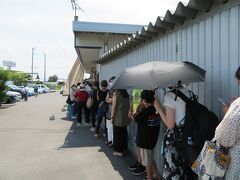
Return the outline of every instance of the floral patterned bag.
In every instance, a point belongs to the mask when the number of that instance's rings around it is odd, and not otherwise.
[[[196,161],[193,164],[191,168],[197,174],[204,180],[210,180],[208,179],[218,180],[223,179],[224,176],[229,164],[230,160],[230,156],[226,153],[224,148],[220,146],[219,142],[214,139],[211,141],[206,141],[200,154]]]

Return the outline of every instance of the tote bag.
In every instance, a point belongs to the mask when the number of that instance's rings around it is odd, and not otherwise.
[[[86,105],[88,109],[92,108],[93,104],[93,97],[91,95],[87,100]]]
[[[220,146],[219,142],[214,139],[211,141],[206,141],[200,154],[196,161],[193,164],[191,168],[197,174],[204,180],[213,179],[219,179],[217,180],[223,179],[224,176],[229,165],[230,160],[230,156],[225,152],[224,148]]]

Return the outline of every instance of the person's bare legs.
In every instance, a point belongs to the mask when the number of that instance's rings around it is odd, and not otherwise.
[[[153,170],[152,165],[151,163],[149,166],[146,166],[147,178],[149,180],[153,180],[153,172],[152,168]]]
[[[139,147],[137,147],[137,151],[138,161],[141,165],[142,162],[141,157],[141,152]]]
[[[161,177],[159,173],[156,165],[155,160],[154,160],[151,165],[154,176],[157,180],[161,180]]]

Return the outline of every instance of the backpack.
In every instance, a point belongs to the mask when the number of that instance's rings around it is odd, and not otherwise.
[[[88,93],[85,91],[80,91],[76,92],[75,96],[77,96],[79,100],[79,102],[87,102],[88,98]]]
[[[179,97],[186,103],[186,108],[185,121],[183,126],[179,127],[175,126],[176,142],[176,147],[179,153],[187,162],[187,163],[192,164],[197,158],[200,153],[203,146],[206,140],[212,140],[215,134],[215,130],[219,122],[218,117],[211,111],[207,107],[203,105],[198,102],[198,97],[190,90],[191,97],[189,98],[180,91],[177,90],[170,91],[176,94],[176,98]]]

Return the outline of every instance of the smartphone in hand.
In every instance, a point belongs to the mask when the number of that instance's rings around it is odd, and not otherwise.
[[[227,106],[227,105],[226,101],[219,97],[216,98],[225,106]]]

